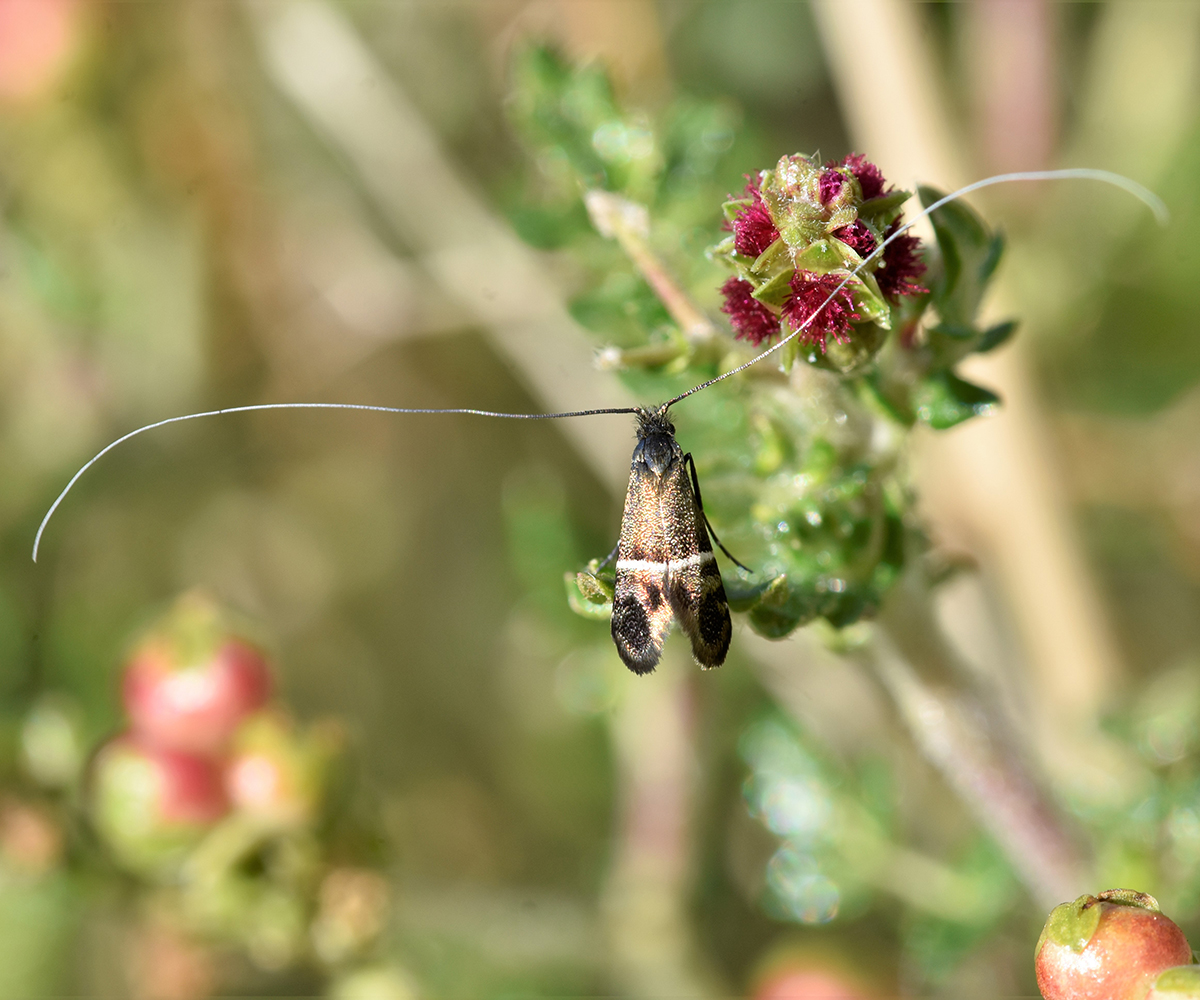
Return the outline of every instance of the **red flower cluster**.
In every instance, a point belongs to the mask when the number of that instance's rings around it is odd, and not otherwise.
[[[840,343],[850,339],[852,322],[863,318],[856,312],[851,287],[841,285],[845,274],[840,268],[832,274],[800,269],[790,276],[790,293],[780,307],[778,297],[768,306],[754,297],[759,281],[767,282],[770,275],[729,278],[720,289],[725,300],[721,310],[728,316],[737,338],[758,346],[781,334],[781,318],[800,333],[801,340],[824,351],[830,338]],[[792,158],[793,165],[800,169],[809,185],[817,168],[817,194],[822,206],[847,197],[849,176],[857,179],[863,201],[870,202],[892,192],[878,167],[861,154],[851,154],[818,167],[805,157]],[[733,232],[733,249],[741,260],[733,263],[740,268],[746,258],[759,258],[781,235],[761,194],[759,177],[750,178],[731,221],[725,227]],[[927,292],[916,280],[925,270],[916,237],[897,236],[870,265],[882,294],[894,302],[902,296]],[[864,260],[880,249],[879,232],[860,218],[830,233]],[[790,227],[793,214],[798,216],[799,230],[828,219],[834,211],[793,200],[781,207]],[[877,205],[865,218],[880,226],[890,213],[885,205]],[[892,237],[901,225],[898,218],[886,231]],[[794,261],[804,247],[789,246]],[[846,208],[861,207],[856,198]],[[773,268],[784,262],[773,261]]]
[[[893,300],[902,295],[923,294],[929,290],[910,280],[921,276],[927,269],[919,254],[920,240],[916,237],[905,234],[896,238],[886,245],[882,253],[883,263],[875,273],[876,281],[884,295]],[[901,224],[898,218],[888,229],[884,239],[891,237],[899,228]]]
[[[735,217],[731,227],[734,234],[734,244],[737,252],[749,257],[757,258],[779,237],[779,233],[762,201],[760,193],[754,182],[750,181],[747,185],[745,194],[752,199],[752,204],[743,208]]]
[[[800,339],[824,351],[829,337],[838,342],[844,342],[849,339],[851,321],[861,318],[854,310],[849,284],[838,287],[845,278],[837,274],[821,274],[809,271],[798,270],[791,279],[792,294],[783,305],[783,315],[795,329],[801,329]]]
[[[754,288],[748,281],[731,276],[720,289],[726,300],[721,308],[730,318],[736,337],[757,346],[777,335],[781,331],[778,317],[752,295]]]

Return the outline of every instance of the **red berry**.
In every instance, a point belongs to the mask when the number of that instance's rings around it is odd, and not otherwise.
[[[93,762],[90,785],[90,810],[94,825],[121,861],[138,870],[154,870],[178,858],[229,810],[219,766],[206,758],[149,744],[129,734],[111,741],[100,750]]]
[[[231,636],[217,609],[197,597],[187,597],[176,606],[161,626],[144,641],[127,666],[123,684],[123,700],[134,730],[142,739],[162,747],[208,754],[221,752],[242,720],[265,704],[270,694],[271,678],[264,654],[245,640]]]
[[[1110,890],[1095,896],[1085,895],[1055,908],[1050,914],[1037,945],[1035,964],[1038,985],[1045,1000],[1146,1000],[1148,990],[1162,971],[1191,961],[1191,950],[1180,928],[1161,913],[1153,896],[1128,890]]]

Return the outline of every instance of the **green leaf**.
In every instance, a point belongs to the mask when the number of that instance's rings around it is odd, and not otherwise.
[[[791,282],[792,272],[783,272],[776,275],[753,292],[753,297],[766,305],[778,308],[792,295]]]
[[[723,581],[727,599],[730,609],[735,612],[745,612],[750,610],[774,581],[769,580],[754,584],[750,584],[739,578],[731,578]]]
[[[815,609],[810,610],[797,592],[790,586],[786,575],[779,575],[767,586],[759,600],[750,610],[749,619],[751,626],[757,633],[767,638],[781,638],[787,636],[797,627],[815,616]]]
[[[867,217],[873,220],[885,220],[889,224],[899,208],[911,197],[911,193],[903,190],[897,190],[864,202],[859,209],[859,217]]]
[[[918,419],[936,429],[947,429],[975,416],[983,415],[991,411],[999,402],[999,397],[988,389],[975,385],[960,378],[950,371],[943,371],[929,376],[914,389],[913,400]]]
[[[1020,324],[1015,319],[994,325],[986,330],[975,349],[979,353],[986,353],[1000,346],[1009,340]]]
[[[963,202],[957,201],[942,206],[929,216],[936,234],[941,263],[940,274],[935,270],[930,278],[934,303],[944,324],[967,326],[972,324],[987,284],[997,267],[1003,251],[1003,238],[988,229],[978,215]],[[923,205],[928,206],[941,199],[942,193],[930,187],[919,187],[919,194]]]
[[[978,336],[979,331],[974,325],[949,322],[943,322],[929,329],[929,334],[946,337],[958,341],[968,341]]]
[[[611,594],[604,600],[604,588],[599,578],[587,573],[569,573],[564,573],[564,582],[569,606],[577,615],[592,620],[608,620],[612,613],[612,601]]]

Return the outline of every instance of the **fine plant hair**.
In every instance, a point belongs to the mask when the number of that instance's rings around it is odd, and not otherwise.
[[[851,281],[892,242],[902,236],[918,222],[945,205],[983,188],[1005,183],[1056,180],[1093,180],[1112,185],[1128,192],[1147,206],[1161,225],[1165,225],[1169,217],[1168,209],[1160,197],[1138,182],[1117,173],[1093,168],[1064,168],[1050,170],[1013,172],[990,176],[962,187],[930,204],[885,239],[833,289],[818,307],[792,332],[747,361],[691,388],[652,408],[654,412],[663,413],[677,403],[757,364],[803,334]],[[50,506],[40,523],[33,542],[32,559],[37,561],[41,540],[51,518],[78,480],[103,457],[123,443],[146,432],[172,424],[209,417],[258,411],[297,409],[353,410],[394,414],[465,415],[504,419],[543,420],[646,412],[642,407],[599,408],[550,413],[508,413],[469,408],[410,408],[365,404],[326,402],[281,402],[244,405],[177,415],[140,426],[111,441],[77,470]]]

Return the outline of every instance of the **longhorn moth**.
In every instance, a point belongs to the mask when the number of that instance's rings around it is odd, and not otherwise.
[[[505,419],[559,419],[614,414],[634,415],[637,421],[637,437],[618,545],[605,564],[615,556],[615,587],[611,630],[619,655],[633,673],[651,673],[660,659],[663,643],[673,621],[678,621],[701,668],[720,667],[728,652],[732,631],[728,602],[710,539],[711,527],[704,512],[694,462],[678,443],[668,410],[677,403],[757,364],[802,335],[869,263],[920,220],[943,206],[977,190],[1002,183],[1067,179],[1091,179],[1120,187],[1148,205],[1161,223],[1168,213],[1162,200],[1140,184],[1115,173],[1085,167],[1000,174],[977,181],[942,197],[890,233],[846,275],[793,331],[749,360],[654,407],[605,408],[541,414],[495,412],[469,408],[404,408],[365,404],[306,402],[252,404],[173,416],[138,427],[108,444],[77,470],[46,512],[34,537],[33,558],[36,563],[42,537],[53,514],[83,474],[118,445],[148,431],[174,423],[229,414],[282,409],[324,409],[357,410],[395,414],[453,414]],[[746,570],[721,544],[714,532],[712,536],[727,557]]]

